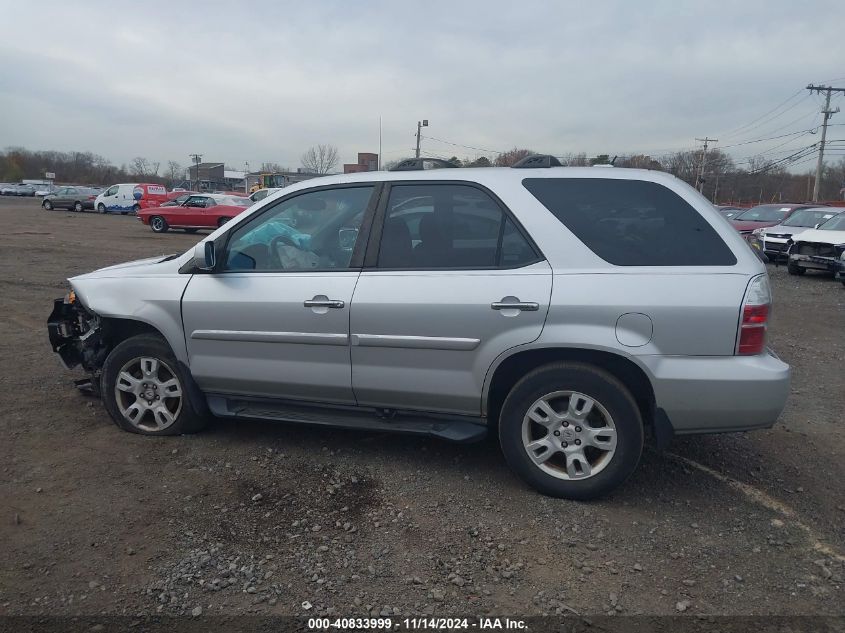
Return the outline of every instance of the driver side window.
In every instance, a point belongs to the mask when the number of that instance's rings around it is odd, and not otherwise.
[[[374,186],[361,186],[311,191],[282,201],[239,226],[230,234],[224,271],[306,271],[347,269],[357,242],[360,225],[374,190]]]

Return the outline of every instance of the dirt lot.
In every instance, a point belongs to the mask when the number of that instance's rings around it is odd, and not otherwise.
[[[845,429],[845,288],[826,277],[789,278],[784,268],[770,268],[776,303],[770,343],[794,369],[793,392],[783,418],[770,432],[677,439],[665,454],[648,449],[636,474],[613,497],[588,505],[537,496],[510,474],[494,442],[465,446],[431,440],[317,429],[269,423],[216,421],[202,435],[150,439],[118,431],[98,401],[79,394],[51,351],[45,331],[52,299],[66,292],[66,277],[113,263],[187,249],[197,238],[176,232],[156,236],[132,217],[42,211],[37,200],[0,199],[0,290],[3,300],[0,358],[0,614],[189,614],[201,607],[203,614],[393,614],[577,613],[845,614]]]

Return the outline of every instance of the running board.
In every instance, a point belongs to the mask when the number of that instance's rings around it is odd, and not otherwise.
[[[487,428],[483,419],[457,416],[452,417],[437,415],[426,416],[420,413],[368,408],[315,405],[308,405],[286,401],[237,399],[216,395],[207,395],[208,405],[213,414],[221,417],[269,420],[363,430],[431,436],[454,442],[465,443],[480,441],[487,435]]]

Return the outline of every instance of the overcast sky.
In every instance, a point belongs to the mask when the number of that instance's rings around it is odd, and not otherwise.
[[[188,163],[192,151],[235,168],[272,161],[296,168],[303,150],[316,143],[337,145],[342,162],[354,162],[356,152],[378,150],[379,116],[383,122],[383,156],[386,161],[411,155],[417,119],[429,118],[423,150],[434,156],[475,156],[520,146],[551,154],[661,152],[694,147],[694,138],[709,135],[726,145],[809,129],[820,124],[820,98],[802,90],[809,82],[845,81],[845,4],[842,0],[694,2],[534,2],[522,1],[330,2],[100,1],[73,2],[0,0],[0,147],[95,151],[119,165],[137,156]],[[807,134],[728,148],[739,161],[758,149],[777,159],[818,140],[818,135]],[[831,139],[845,138],[844,125],[831,128]],[[831,122],[845,124],[845,112]]]

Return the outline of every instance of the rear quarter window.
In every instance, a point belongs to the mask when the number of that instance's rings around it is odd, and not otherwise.
[[[691,206],[673,191],[659,184],[645,181],[597,178],[525,178],[522,185],[595,254],[607,262],[619,266],[730,266],[736,264],[736,257],[711,225]]]

